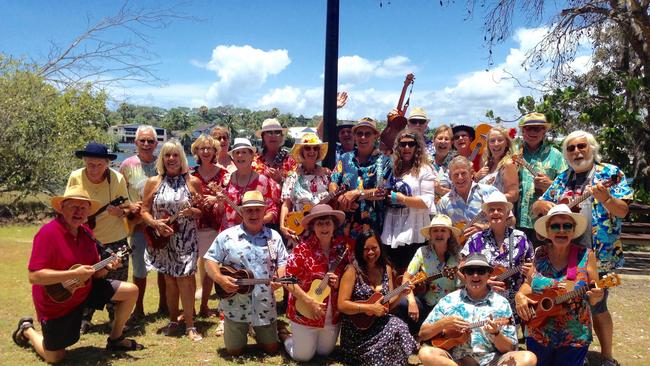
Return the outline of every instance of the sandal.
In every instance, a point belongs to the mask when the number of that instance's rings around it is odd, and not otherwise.
[[[138,343],[133,339],[128,339],[123,335],[122,335],[116,339],[107,338],[106,350],[111,351],[128,351],[143,350],[144,346]],[[126,340],[130,343],[127,345],[121,343]]]
[[[17,327],[11,336],[13,340],[18,346],[26,348],[30,347],[29,341],[24,335],[24,331],[29,328],[34,328],[33,321],[33,317],[24,317],[19,320]]]
[[[212,310],[206,307],[206,308],[201,309],[198,315],[198,317],[203,318],[215,318],[218,314],[218,312]]]
[[[277,328],[278,336],[281,342],[284,342],[285,340],[293,335],[291,331],[289,330],[288,325],[287,323],[281,320],[277,320]]]
[[[224,332],[224,321],[222,320],[220,320],[215,331],[215,335],[216,337],[220,337],[223,336]]]
[[[181,325],[177,322],[170,321],[167,325],[159,329],[158,329],[157,333],[166,336],[171,336],[176,335]]]
[[[186,329],[186,334],[188,338],[192,341],[201,341],[203,338],[201,334],[199,333],[195,327],[190,327]]]

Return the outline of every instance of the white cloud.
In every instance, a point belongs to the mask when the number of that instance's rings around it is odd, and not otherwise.
[[[367,59],[357,55],[345,56],[339,57],[338,64],[338,78],[339,84],[343,84],[350,86],[360,84],[370,80],[374,77],[383,78],[388,78],[396,76],[402,76],[410,72],[417,70],[416,66],[412,65],[409,58],[401,55],[390,57],[384,60],[375,61]]]
[[[205,98],[206,91],[209,85],[203,84],[169,84],[161,87],[137,85],[120,88],[114,87],[109,89],[109,92],[112,97],[131,103],[141,105],[149,105],[167,108],[180,106],[197,107],[208,104]]]

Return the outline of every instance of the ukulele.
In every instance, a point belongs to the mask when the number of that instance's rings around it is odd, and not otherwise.
[[[298,284],[298,279],[293,276],[287,276],[276,278],[254,278],[253,273],[249,270],[243,269],[237,270],[229,266],[220,266],[220,274],[234,278],[235,278],[235,283],[239,288],[234,292],[228,292],[225,290],[215,282],[215,289],[217,296],[221,299],[227,299],[232,297],[237,294],[241,294],[245,295],[251,293],[255,285],[262,284],[268,285],[272,282],[287,284]]]
[[[591,190],[583,192],[580,196],[574,196],[571,198],[568,196],[563,197],[557,204],[565,204],[574,212],[580,212],[579,204],[583,202],[589,198],[593,196],[593,192]],[[619,183],[620,177],[617,175],[609,178],[601,182],[603,186],[608,188],[614,185]]]
[[[427,284],[432,281],[434,281],[443,277],[446,277],[451,280],[455,278],[458,267],[446,267],[440,272],[432,275],[428,277],[421,282],[415,285],[413,292],[416,296],[420,295],[425,293],[427,289]],[[404,275],[396,276],[394,283],[399,283],[403,282]]]
[[[90,279],[81,282],[78,278],[73,278],[60,283],[57,283],[44,286],[47,295],[55,302],[62,303],[70,299],[75,291],[80,288],[85,286]],[[103,269],[110,263],[117,259],[121,259],[130,254],[132,250],[128,245],[123,245],[118,252],[113,253],[108,257],[92,266],[95,271]],[[69,268],[73,270],[81,266],[81,264],[76,264]]]
[[[406,76],[400,96],[396,109],[397,109],[398,114],[388,119],[387,125],[381,133],[379,138],[380,144],[380,150],[384,151],[388,150],[392,151],[397,134],[407,126],[407,120],[405,115],[410,103],[410,96],[403,106],[402,105],[407,90],[410,84],[412,93],[412,86],[414,83],[414,74],[410,73],[406,75]]]
[[[88,216],[87,220],[88,226],[93,230],[96,226],[96,222],[97,216],[104,212],[107,208],[110,205],[114,206],[118,206],[126,202],[128,199],[124,197],[120,196],[112,200],[107,204],[98,209],[94,214]]]
[[[523,156],[516,154],[512,154],[512,159],[513,163],[519,166],[524,168],[534,177],[536,177],[538,173],[533,167],[533,166],[524,159]]]
[[[569,300],[583,296],[591,289],[596,288],[602,288],[604,289],[617,286],[621,284],[620,276],[615,273],[610,273],[594,283],[586,285],[572,291],[568,291],[556,287],[544,289],[541,293],[533,293],[525,296],[532,300],[537,301],[535,305],[529,305],[533,313],[533,318],[525,322],[528,327],[538,328],[544,326],[549,318],[565,314],[568,310],[566,304]]]
[[[303,228],[301,224],[304,217],[310,212],[314,205],[308,204],[304,204],[302,211],[295,211],[288,213],[285,219],[285,226],[296,233],[296,235],[300,235],[304,232],[305,228]],[[348,190],[347,185],[341,185],[333,192],[329,192],[328,195],[319,201],[318,204],[325,204],[329,202]]]
[[[218,194],[216,193],[221,193],[225,202],[238,214],[241,216],[241,213],[239,207],[227,194],[228,193],[223,192],[224,187],[216,182],[210,182],[207,186],[213,193]]]
[[[471,335],[471,330],[482,327],[487,324],[487,320],[474,322],[469,324],[463,333],[456,330],[451,330],[443,329],[443,331],[431,339],[431,344],[436,347],[446,350],[449,350],[456,346],[469,342]],[[512,318],[498,318],[493,321],[499,325],[508,325],[512,323]]]
[[[375,292],[371,297],[364,301],[356,301],[357,304],[373,304],[379,301],[388,310],[389,303],[392,298],[398,296],[411,284],[415,285],[427,279],[425,272],[419,272],[411,278],[411,280],[406,282],[390,291],[385,295],[383,295],[379,292]],[[350,319],[357,328],[361,330],[365,330],[371,327],[374,322],[376,316],[374,314],[364,313],[350,315]]]
[[[179,231],[179,226],[177,220],[180,216],[180,213],[185,209],[197,206],[201,199],[201,194],[192,194],[190,201],[180,207],[178,211],[173,215],[170,216],[166,215],[161,219],[169,219],[165,224],[171,228],[173,232],[170,236],[162,236],[153,226],[145,226],[144,235],[148,246],[154,249],[161,249],[166,247],[169,243],[171,236]]]
[[[334,272],[346,255],[348,250],[347,246],[342,254],[334,263],[322,279],[314,279],[311,284],[307,295],[319,303],[323,303],[326,298],[328,298],[331,293],[331,289],[329,285],[330,276],[330,272]],[[303,301],[297,298],[295,305],[297,311],[302,315],[310,319],[317,319],[309,306]]]
[[[478,155],[483,153],[487,144],[487,139],[489,132],[492,128],[489,124],[480,124],[475,127],[475,138],[470,144],[471,153],[468,159],[471,163]]]
[[[515,275],[520,272],[526,262],[521,264],[513,267],[508,268],[503,266],[496,265],[493,269],[489,277],[495,277],[494,280],[496,281],[505,282],[505,280]]]
[[[461,234],[458,239],[458,243],[462,246],[466,241],[468,238],[463,234],[462,233],[466,227],[470,227],[475,224],[484,220],[486,217],[485,213],[482,211],[476,215],[468,222],[467,223],[462,221],[454,224],[454,227],[458,228],[461,232]]]

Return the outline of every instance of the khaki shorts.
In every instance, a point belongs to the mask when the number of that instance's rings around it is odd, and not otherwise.
[[[234,350],[243,349],[247,344],[248,328],[249,330],[249,323],[232,321],[226,317],[224,320],[224,342],[227,350]],[[273,321],[271,324],[263,326],[254,326],[255,336],[256,342],[259,344],[275,344],[279,342],[277,327],[277,322]]]

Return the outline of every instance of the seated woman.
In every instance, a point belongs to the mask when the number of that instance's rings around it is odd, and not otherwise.
[[[426,289],[423,293],[416,296],[413,292],[409,293],[406,298],[402,298],[397,309],[397,315],[408,324],[411,334],[416,335],[423,321],[441,298],[456,290],[458,283],[455,279],[455,272],[452,268],[460,264],[459,245],[456,238],[460,235],[460,230],[452,226],[451,220],[448,216],[439,214],[432,219],[430,225],[422,228],[420,232],[428,241],[428,245],[419,248],[410,263],[406,272],[403,277],[403,281],[408,281],[419,272],[425,272],[427,277],[444,272],[445,276],[425,283]]]
[[[597,279],[597,261],[593,251],[572,242],[588,228],[587,220],[582,214],[573,213],[564,203],[551,208],[547,215],[535,221],[535,231],[551,241],[537,248],[535,254],[534,272],[521,287],[516,295],[516,311],[523,320],[527,321],[533,317],[530,307],[534,302],[526,296],[532,293],[539,293],[546,289],[559,287],[568,290],[584,286]],[[603,298],[603,290],[598,287],[586,292],[587,297],[577,297],[569,301],[566,313],[555,317],[550,317],[542,327],[526,327],[526,348],[536,354],[539,366],[554,365],[583,365],[592,337],[592,322],[588,304],[594,305]]]
[[[308,228],[309,236],[301,241],[293,250],[288,259],[286,270],[286,274],[295,276],[299,281],[299,286],[291,285],[284,285],[291,295],[288,304],[287,315],[291,322],[291,328],[294,334],[283,340],[287,352],[294,360],[302,362],[309,361],[316,354],[325,356],[331,353],[336,343],[340,328],[340,315],[337,308],[339,277],[348,263],[351,256],[346,251],[346,243],[343,237],[334,237],[334,232],[345,221],[345,214],[341,211],[333,210],[329,205],[316,205],[302,221],[302,226]],[[315,280],[324,280],[326,275],[331,293],[320,302],[316,300],[307,293],[312,286]],[[297,307],[297,300],[310,311],[302,314]]]
[[[344,363],[355,365],[406,365],[410,354],[417,350],[418,346],[416,342],[409,332],[406,324],[398,318],[388,313],[388,309],[379,302],[369,304],[361,303],[370,298],[376,291],[384,295],[393,290],[392,275],[392,269],[382,251],[377,235],[371,231],[361,232],[357,239],[355,249],[356,265],[351,265],[347,267],[342,277],[339,291],[338,304],[339,311],[347,315],[342,322],[341,340],[340,344],[344,354]],[[365,330],[356,327],[349,317],[361,313],[375,316],[373,324]],[[413,286],[408,286],[405,291],[410,291]],[[397,303],[396,296],[391,303]]]
[[[519,181],[518,168],[512,160],[512,151],[513,143],[506,129],[497,126],[492,128],[489,132],[487,137],[488,145],[482,160],[483,167],[476,172],[474,178],[476,182],[494,186],[498,190],[505,194],[509,202],[513,203],[518,201],[519,197]]]

